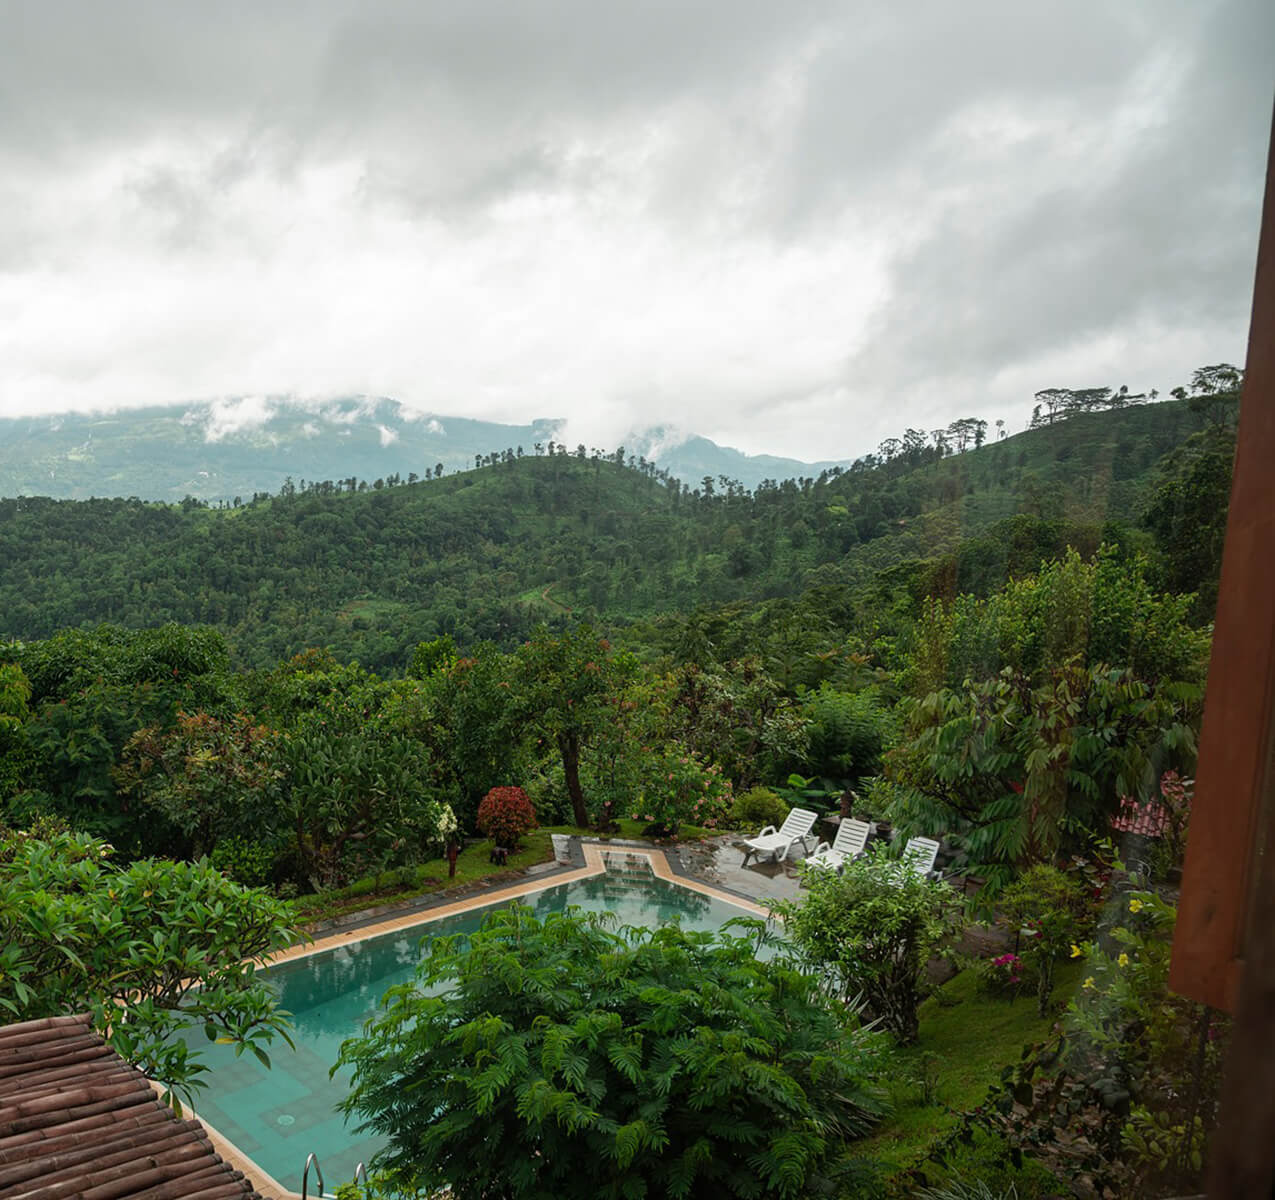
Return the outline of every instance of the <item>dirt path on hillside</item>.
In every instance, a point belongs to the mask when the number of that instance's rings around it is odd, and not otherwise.
[[[541,593],[541,600],[547,603],[552,604],[568,615],[572,613],[572,609],[553,598],[549,595],[550,591],[559,585],[555,582],[546,586]]]

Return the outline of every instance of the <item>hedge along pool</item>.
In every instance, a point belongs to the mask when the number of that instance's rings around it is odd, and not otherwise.
[[[294,1051],[279,1039],[268,1049],[272,1065],[268,1070],[249,1053],[236,1058],[231,1047],[211,1044],[194,1034],[189,1040],[208,1066],[207,1087],[195,1095],[196,1113],[283,1186],[299,1191],[306,1157],[313,1151],[319,1158],[328,1193],[352,1179],[358,1162],[369,1162],[384,1139],[355,1133],[335,1107],[349,1089],[348,1070],[328,1078],[342,1042],[357,1033],[388,988],[414,978],[422,938],[477,931],[487,913],[511,900],[502,900],[396,931],[320,951],[265,969],[264,976],[278,993],[280,1005],[292,1014]],[[619,924],[654,927],[679,919],[685,929],[715,931],[732,919],[756,916],[755,912],[722,898],[656,877],[646,854],[603,854],[604,872],[517,897],[541,918],[574,905],[587,912],[614,912]]]

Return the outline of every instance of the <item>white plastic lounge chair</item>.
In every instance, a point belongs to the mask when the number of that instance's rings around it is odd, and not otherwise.
[[[867,822],[846,818],[842,818],[835,838],[832,843],[820,842],[814,853],[804,861],[808,867],[830,868],[838,871],[847,859],[852,859],[864,852],[871,827]]]
[[[940,844],[931,838],[913,837],[907,842],[901,857],[900,870],[901,874],[911,870],[924,879],[933,875]]]
[[[799,808],[792,808],[777,832],[773,824],[764,827],[756,837],[743,841],[746,848],[742,865],[747,865],[749,858],[754,855],[770,854],[775,861],[787,857],[792,845],[799,842],[806,848],[806,838],[810,835],[817,817],[816,813]]]

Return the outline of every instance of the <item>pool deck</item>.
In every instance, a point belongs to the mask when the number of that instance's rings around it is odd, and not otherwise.
[[[687,843],[668,849],[666,853],[679,872],[679,882],[686,883],[694,879],[732,897],[743,897],[763,906],[797,898],[799,890],[799,864],[803,855],[794,849],[793,857],[778,861],[752,861],[745,867],[742,862],[744,850],[741,835],[727,835],[696,843]]]
[[[632,856],[646,859],[655,877],[728,902],[760,918],[770,917],[770,903],[795,897],[798,889],[797,861],[742,865],[743,852],[737,837],[727,835],[704,842],[663,847],[631,841],[572,838],[569,862],[529,872],[522,878],[480,890],[470,890],[455,899],[437,898],[391,913],[358,914],[316,935],[313,941],[293,946],[267,960],[268,965],[289,962],[380,935],[405,931],[439,919],[606,873],[608,856]],[[201,1117],[215,1149],[225,1160],[244,1173],[267,1200],[300,1200],[300,1195],[279,1184]]]

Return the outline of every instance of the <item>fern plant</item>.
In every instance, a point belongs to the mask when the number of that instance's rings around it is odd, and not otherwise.
[[[779,961],[758,961],[759,921],[713,934],[666,928],[612,930],[600,914],[550,914],[542,923],[530,908],[514,906],[492,913],[478,933],[433,940],[413,983],[391,990],[382,1013],[342,1049],[341,1062],[354,1068],[353,1090],[340,1107],[390,1139],[375,1164],[396,1193],[448,1186],[456,1200],[553,1196],[607,1200],[639,1196],[794,1197],[833,1186],[847,1141],[865,1134],[884,1110],[881,1094],[872,1082],[881,1035],[861,1031],[853,1014],[821,991],[816,980]]]

